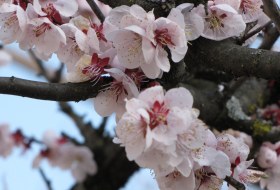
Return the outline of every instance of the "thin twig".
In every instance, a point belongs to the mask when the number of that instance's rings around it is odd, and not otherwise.
[[[245,185],[239,182],[233,178],[231,177],[227,177],[226,176],[225,181],[229,183],[228,184],[234,187],[238,190],[246,190],[246,189]]]
[[[41,175],[46,185],[48,190],[52,190],[51,183],[51,182],[46,176],[44,172],[40,167],[39,169],[40,175]]]
[[[271,21],[267,22],[267,23],[263,25],[248,33],[241,38],[239,43],[242,44],[247,40],[255,35],[260,32],[271,24],[272,24],[272,21]]]
[[[102,12],[98,6],[95,2],[94,0],[86,0],[89,5],[90,6],[92,10],[102,23],[104,22],[105,18],[104,14]]]
[[[98,133],[102,136],[104,134],[105,128],[107,124],[108,120],[109,117],[104,117],[102,120],[102,121],[99,126],[97,130]]]
[[[74,144],[77,145],[81,145],[81,143],[79,142],[74,138],[63,132],[61,132],[61,136],[66,138],[66,139],[70,141]]]
[[[39,68],[40,73],[38,74],[44,76],[48,81],[49,79],[49,77],[45,68],[44,68],[42,60],[37,57],[33,51],[34,50],[29,50],[29,52],[28,50],[29,54],[31,57],[35,62]]]
[[[63,68],[64,68],[64,64],[62,63],[60,63],[60,66],[54,74],[54,75],[50,80],[50,82],[55,83],[57,83],[61,81]]]

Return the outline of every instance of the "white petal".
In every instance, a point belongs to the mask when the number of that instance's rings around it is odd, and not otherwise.
[[[98,94],[94,99],[94,107],[96,112],[100,115],[104,117],[109,116],[113,113],[118,105],[117,104],[117,100],[116,102],[117,97],[109,90],[105,91],[103,91]]]
[[[113,44],[117,50],[118,59],[123,66],[129,69],[133,69],[139,67],[140,65],[145,63],[145,61],[142,50],[142,38],[140,35],[128,30],[117,30],[119,31],[112,32],[107,38],[113,42]]]
[[[178,106],[176,107],[183,108],[192,108],[193,102],[193,97],[191,93],[185,88],[181,87],[179,88],[174,88],[170,90],[167,91],[165,95],[164,101],[166,105],[166,106],[171,107]]]
[[[54,7],[58,10],[60,14],[66,17],[68,17],[72,16],[77,12],[78,8],[78,4],[76,0],[71,0],[71,4],[69,1],[69,3],[65,3],[65,0],[58,0],[54,3]]]
[[[162,48],[163,47],[158,46],[156,48],[155,54],[156,52],[155,57],[155,61],[158,67],[165,72],[168,72],[170,69],[170,65],[167,52]]]
[[[156,86],[149,88],[145,90],[140,93],[138,99],[139,99],[145,102],[150,106],[148,107],[152,107],[155,102],[158,101],[159,103],[163,103],[164,99],[164,92],[162,87],[160,86]]]

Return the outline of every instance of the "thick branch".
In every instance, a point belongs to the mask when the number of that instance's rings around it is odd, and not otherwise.
[[[215,70],[223,71],[236,77],[245,76],[253,76],[262,78],[267,79],[280,79],[280,53],[266,50],[253,49],[236,45],[231,40],[227,40],[218,42],[201,38],[193,42],[184,60],[189,68],[193,68],[199,64],[208,68],[217,69]]]
[[[264,12],[269,16],[276,26],[279,32],[280,32],[280,11],[278,6],[276,2],[274,1],[276,0],[263,0],[264,8]]]
[[[110,79],[108,78],[103,78],[103,80],[97,84],[93,86],[91,82],[75,83],[51,83],[39,82],[21,79],[13,77],[7,78],[9,77],[0,77],[0,94],[7,94],[20,96],[33,98],[38,99],[58,101],[76,101],[85,100],[89,98],[95,97],[100,89],[101,89],[102,85],[108,83]]]

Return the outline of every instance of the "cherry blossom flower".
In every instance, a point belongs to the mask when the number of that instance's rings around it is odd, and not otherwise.
[[[240,140],[244,143],[250,148],[252,148],[253,144],[253,140],[252,137],[243,132],[231,129],[227,129],[229,130],[223,131],[223,133],[232,135],[234,137],[239,140]]]
[[[102,74],[108,73],[104,70],[112,67],[109,65],[114,65],[115,52],[114,49],[110,49],[102,54],[93,53],[92,56],[85,54],[79,59],[77,63],[73,64],[69,63],[70,62],[66,63],[67,69],[67,80],[71,82],[81,82],[90,80],[94,83],[98,82]]]
[[[45,60],[49,58],[53,52],[57,51],[60,45],[60,43],[62,43],[66,44],[66,38],[65,34],[61,28],[53,23],[47,16],[47,14],[41,10],[41,11],[37,10],[30,4],[28,4],[28,6],[26,10],[26,12],[28,16],[28,23],[24,32],[24,33],[23,37],[19,40],[20,47],[23,49],[29,49],[34,47],[36,52],[38,53],[36,54],[41,56],[39,57]]]
[[[194,12],[190,10],[193,8],[193,4],[189,3],[184,3],[176,7],[176,9],[179,9],[182,13],[184,17],[184,22],[185,26],[184,29],[186,37],[187,40],[189,41],[197,39],[200,36],[204,30],[204,22],[202,17]],[[169,13],[172,14],[172,13],[173,12]]]
[[[22,35],[25,30],[27,22],[27,17],[25,11],[19,6],[13,4],[3,3],[0,8],[0,28],[1,26],[0,35],[0,39],[3,43],[8,44],[21,39]]]
[[[127,101],[126,106],[126,111],[118,122],[116,129],[117,136],[114,140],[115,143],[118,143],[125,147],[128,159],[133,160],[141,167],[147,167],[153,169],[157,178],[162,182],[171,180],[174,173],[176,173],[182,183],[190,176],[194,168],[200,168],[207,165],[211,171],[221,178],[231,174],[229,159],[226,154],[221,151],[216,149],[217,145],[217,140],[213,134],[206,128],[203,122],[198,119],[198,111],[192,108],[193,99],[189,91],[183,88],[177,88],[169,90],[165,95],[161,86],[156,86],[147,89],[140,93],[137,99],[133,98]],[[172,187],[168,187],[163,185],[167,189]]]
[[[164,96],[163,90],[161,86],[156,86],[145,90],[139,95],[137,99],[133,98],[127,101],[126,106],[127,111],[120,120],[116,129],[117,137],[115,141],[118,141],[123,144],[126,148],[128,158],[132,160],[138,157],[142,152],[145,147],[148,148],[151,144],[153,138],[165,140],[164,144],[169,144],[169,140],[176,138],[176,130],[172,136],[173,131],[167,128],[166,124],[170,110],[168,109],[174,106],[186,107],[190,108],[192,104],[192,97],[188,91],[181,88],[179,90],[175,89],[170,91]],[[138,149],[136,148],[130,147],[135,145],[143,147]],[[170,138],[163,139],[164,135],[168,135]],[[153,133],[153,129],[159,132],[159,134]],[[176,96],[176,101],[172,96]],[[129,138],[131,134],[133,138]],[[141,141],[142,143],[136,142]]]
[[[239,8],[239,12],[242,16],[246,24],[247,23],[252,22],[257,20],[263,13],[263,11],[261,7],[263,5],[262,0],[241,0],[240,6]]]
[[[143,8],[137,5],[132,5],[131,7],[125,6],[127,5],[122,5],[111,10],[106,18],[104,22],[104,27],[105,35],[107,36],[112,32],[119,29],[123,29],[129,26],[134,25],[138,26],[143,29],[145,29],[149,23],[154,21],[155,19],[153,12],[151,11],[147,13]]]
[[[276,151],[270,147],[268,145],[269,142],[265,142],[261,147],[259,151],[257,160],[260,167],[264,168],[266,168],[264,169],[273,167],[276,163],[277,162],[277,158],[278,156]]]
[[[167,57],[167,52],[163,49],[168,47],[171,52],[171,58],[174,62],[178,62],[182,60],[186,53],[188,48],[185,33],[184,31],[185,27],[184,17],[182,13],[177,9],[172,9],[170,13],[167,18],[159,18],[154,21],[153,24],[148,26],[146,30],[146,35],[149,41],[144,38],[143,43],[143,54],[145,59],[147,63],[151,63],[155,62],[156,64],[162,71],[167,72],[170,70],[170,65],[169,61]],[[144,72],[146,71],[142,68]]]
[[[176,9],[172,9],[170,15],[166,18],[159,18],[155,20],[154,16],[152,12],[146,12],[140,7],[136,5],[130,7],[122,6],[112,10],[104,23],[105,34],[108,39],[113,42],[114,47],[117,49],[118,58],[121,64],[128,69],[134,69],[140,67],[148,78],[155,78],[159,77],[162,71],[168,72],[170,68],[170,64],[167,57],[167,53],[163,48],[168,47],[171,51],[172,59],[174,62],[178,62],[185,56],[187,49],[187,44],[185,35],[183,30],[185,26],[182,13]]]
[[[228,4],[216,4],[216,2],[210,1],[208,3],[208,15],[206,15],[205,10],[203,5],[200,5],[194,8],[193,11],[200,15],[200,16],[204,18],[204,30],[201,36],[202,36],[209,39],[216,40],[222,40],[231,37],[237,36],[241,34],[245,29],[246,25],[243,20],[242,16],[232,7]]]
[[[278,142],[274,144],[273,144],[269,142],[264,142],[260,148],[257,159],[259,166],[265,169],[266,169],[265,172],[267,176],[261,179],[260,184],[261,188],[265,188],[269,190],[275,190],[279,189],[280,165],[280,156],[279,158],[280,143]]]
[[[42,160],[43,159],[47,159],[52,166],[56,166],[62,169],[70,169],[72,174],[76,181],[81,182],[85,179],[87,175],[94,175],[97,171],[97,165],[93,159],[93,155],[91,151],[86,147],[81,146],[77,146],[73,144],[63,137],[58,137],[55,133],[51,131],[47,131],[44,135],[43,140],[44,144],[47,146],[45,150],[42,150],[40,154],[36,156],[33,162],[33,168],[37,168]]]
[[[0,156],[3,156],[5,158],[10,155],[15,144],[15,143],[12,137],[10,132],[9,127],[7,124],[4,124],[0,125]]]
[[[103,69],[114,78],[113,82],[110,83],[100,92],[98,94],[94,99],[94,107],[97,113],[102,116],[108,116],[115,112],[116,112],[117,118],[117,119],[121,117],[121,116],[125,111],[125,98],[129,99],[138,96],[139,92],[137,87],[133,80],[128,76],[121,70],[116,68],[113,68],[109,69]]]
[[[71,3],[65,3],[65,1],[63,0],[33,0],[33,5],[37,13],[39,14],[43,12],[47,15],[47,16],[53,23],[62,24],[63,22],[63,18],[61,17],[68,17],[72,16],[77,12],[78,8],[78,3],[76,0],[72,0]]]
[[[249,169],[248,169],[252,164],[254,160],[253,159],[248,161],[246,161],[247,158],[250,150],[248,146],[243,142],[238,140],[232,136],[228,134],[225,134],[218,137],[218,144],[217,148],[227,154],[230,160],[231,164],[231,168],[232,172],[231,176],[238,181],[245,184],[248,183],[254,183],[259,182],[261,178],[265,176],[263,172],[255,170]]]
[[[68,71],[71,71],[70,67],[73,67],[78,61],[85,53],[86,52],[83,52],[77,43],[75,38],[75,34],[78,29],[79,28],[77,28],[71,24],[65,24],[61,26],[61,28],[64,32],[66,36],[66,44],[61,43],[60,46],[60,47],[56,53],[60,61],[66,64],[67,66]]]

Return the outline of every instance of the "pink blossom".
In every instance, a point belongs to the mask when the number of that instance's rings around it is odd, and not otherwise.
[[[49,19],[57,23],[62,24],[62,16],[67,17],[73,16],[77,11],[78,9],[78,5],[77,0],[71,0],[71,3],[65,3],[65,1],[63,0],[33,0],[33,5],[36,10],[36,12],[40,14],[41,11],[45,12],[48,16]]]
[[[178,9],[173,9],[167,18],[159,18],[155,20],[152,12],[146,13],[143,9],[135,5],[131,7],[122,6],[112,10],[104,24],[106,37],[113,42],[114,47],[117,49],[118,59],[123,66],[128,69],[134,69],[140,67],[148,78],[155,78],[159,77],[162,71],[167,72],[170,70],[170,64],[167,56],[167,52],[163,49],[166,47],[170,48],[173,62],[179,62],[185,56],[187,49],[187,44],[184,32],[184,19],[182,14]]]
[[[240,140],[246,144],[249,148],[252,148],[253,144],[253,140],[252,137],[243,132],[231,129],[227,129],[229,130],[223,131],[223,133],[229,134],[236,138],[236,139]]]
[[[19,41],[20,47],[23,49],[29,49],[34,47],[37,53],[42,59],[46,59],[50,57],[53,52],[57,51],[60,45],[60,43],[66,44],[66,38],[65,34],[61,28],[55,24],[54,25],[53,21],[48,18],[46,13],[42,11],[35,10],[35,8],[30,4],[28,4],[26,11],[26,12],[28,16],[28,20],[27,25],[22,38]]]
[[[116,68],[110,68],[112,69],[107,69],[103,70],[105,71],[111,75],[114,79],[114,81],[108,84],[108,86],[100,92],[98,94],[94,99],[94,107],[97,113],[101,115],[102,116],[108,116],[115,112],[116,112],[118,119],[125,111],[125,98],[129,99],[138,96],[139,92],[137,87],[133,80],[128,76],[121,70]]]
[[[220,177],[223,178],[227,175],[230,175],[230,163],[228,157],[222,152],[205,144],[209,131],[205,127],[204,123],[197,119],[199,113],[192,108],[193,99],[189,91],[183,88],[177,88],[169,90],[165,95],[161,86],[154,86],[140,93],[137,99],[133,98],[127,101],[126,106],[126,111],[118,123],[116,130],[117,138],[113,141],[124,146],[129,160],[135,160],[138,165],[150,168],[154,170],[157,176],[165,176],[176,170],[183,176],[188,177],[194,167],[211,166],[212,170]],[[210,135],[209,142],[212,142]]]
[[[53,166],[59,167],[62,169],[70,169],[72,174],[76,181],[81,182],[85,179],[87,175],[94,175],[97,171],[97,166],[93,158],[93,154],[87,147],[81,146],[77,146],[73,144],[63,137],[58,137],[53,131],[49,131],[44,134],[43,141],[47,147],[44,151],[43,149],[40,154],[36,156],[33,162],[33,167],[38,167],[42,159],[47,159],[49,163]]]
[[[110,34],[112,32],[119,29],[123,29],[129,26],[134,25],[138,26],[144,29],[146,28],[149,23],[154,21],[155,19],[153,12],[151,11],[147,13],[143,8],[135,4],[130,7],[123,5],[115,8],[111,10],[109,14],[106,18],[104,22],[104,28],[105,34],[106,36]]]
[[[0,40],[4,42],[6,44],[11,43],[15,41],[17,41],[21,39],[26,27],[27,22],[27,18],[26,14],[23,9],[19,6],[13,4],[3,3],[0,8],[0,28],[1,26],[0,35]]]
[[[226,4],[215,4],[216,0],[215,2],[209,1],[208,4],[208,15],[206,15],[203,5],[198,5],[200,6],[194,8],[194,12],[195,12],[205,19],[204,20],[204,30],[202,34],[203,37],[214,40],[222,40],[231,37],[237,36],[241,34],[245,29],[246,25],[241,15],[233,8],[230,5]]]
[[[241,0],[239,11],[239,12],[242,16],[246,24],[247,23],[252,22],[257,20],[261,15],[263,12],[261,6],[262,8],[262,4],[263,6],[262,0]]]
[[[15,145],[15,143],[12,137],[10,132],[9,127],[7,124],[3,124],[1,125],[0,126],[0,156],[3,156],[5,158],[11,154],[12,150]]]
[[[177,106],[190,108],[193,101],[192,97],[188,91],[182,88],[168,91],[165,96],[162,87],[158,86],[147,89],[140,94],[137,99],[133,98],[127,101],[126,106],[126,112],[120,120],[116,129],[117,137],[118,141],[125,145],[133,144],[130,140],[130,135],[133,136],[132,141],[138,139],[141,141],[146,143],[140,145],[147,148],[151,145],[153,138],[165,140],[163,136],[167,135],[170,137],[165,139],[167,140],[164,144],[169,144],[168,140],[177,139],[176,135],[176,131],[172,131],[166,126],[170,108]],[[138,156],[128,150],[127,151],[128,158],[132,160],[138,157],[141,153],[141,148],[139,151]],[[158,131],[158,134],[154,133],[153,130]],[[176,99],[173,97],[176,96]],[[131,130],[127,129],[131,128]]]
[[[67,68],[67,80],[71,82],[81,82],[90,80],[95,83],[99,81],[101,75],[107,73],[104,69],[112,67],[109,65],[114,64],[115,51],[112,49],[107,51],[102,54],[93,53],[92,56],[85,54],[74,64],[68,63],[66,64]]]
[[[278,154],[277,149],[274,149],[274,146],[269,142],[264,142],[260,148],[257,159],[259,166],[266,169],[267,168],[272,168],[276,163],[278,158]]]
[[[175,8],[178,9],[179,9],[182,13],[184,17],[184,29],[186,37],[187,40],[189,41],[197,39],[201,35],[204,30],[204,22],[202,17],[194,12],[190,10],[193,8],[193,4],[188,3],[184,3]],[[172,13],[173,12],[169,13],[172,14]]]

